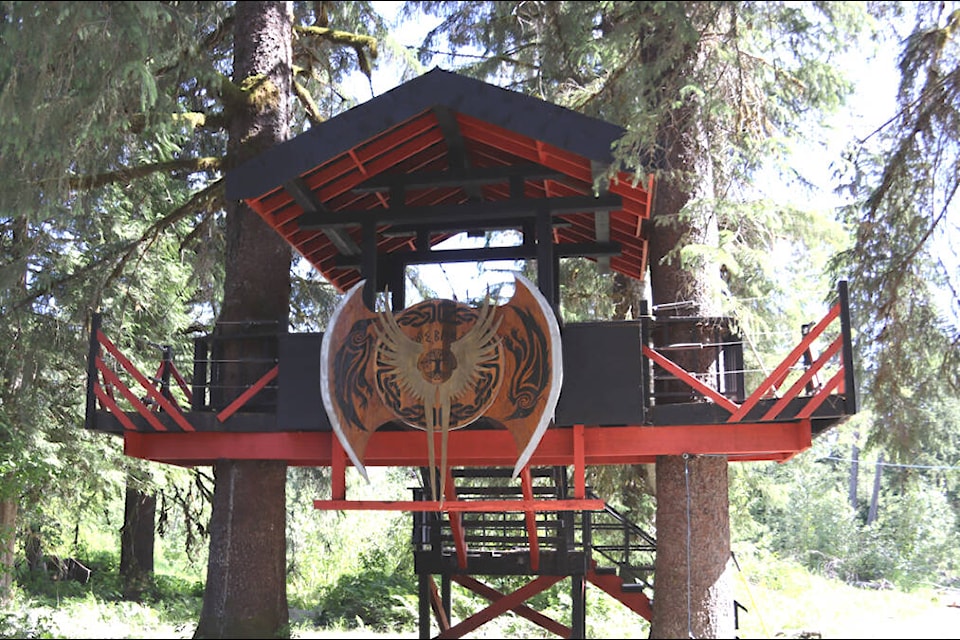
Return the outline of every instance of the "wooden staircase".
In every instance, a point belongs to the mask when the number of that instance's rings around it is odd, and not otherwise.
[[[413,512],[415,568],[421,583],[421,598],[428,598],[441,629],[440,637],[459,637],[503,612],[512,611],[563,637],[583,637],[584,584],[593,584],[645,619],[650,621],[655,538],[606,503],[601,511],[527,511],[505,507],[499,510],[486,509],[491,503],[520,505],[525,500],[569,499],[568,468],[560,466],[529,469],[519,483],[508,468],[452,468],[447,480],[447,498],[482,505],[485,510],[453,512]],[[569,576],[574,593],[572,623],[569,627],[532,610],[524,601]],[[457,624],[450,624],[449,585],[452,580],[494,603],[490,607]],[[476,576],[531,576],[532,582],[512,594],[504,594],[477,580]],[[425,603],[421,603],[421,637],[429,637],[429,610]],[[414,488],[415,501],[430,495],[429,477],[424,469],[424,488]],[[442,593],[432,578],[439,574],[443,585]],[[581,610],[578,627],[577,609]]]

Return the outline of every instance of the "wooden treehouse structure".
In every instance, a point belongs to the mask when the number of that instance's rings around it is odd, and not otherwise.
[[[819,321],[798,330],[799,341],[752,391],[745,387],[743,341],[727,318],[683,317],[674,310],[650,309],[635,321],[563,323],[558,275],[561,259],[584,256],[631,278],[644,278],[652,184],[622,174],[601,182],[622,129],[548,103],[444,71],[435,69],[269,150],[227,174],[227,197],[244,201],[345,296],[325,333],[289,333],[286,328],[251,324],[194,338],[191,375],[184,377],[166,346],[154,373],[142,374],[97,317],[90,342],[86,428],[122,435],[126,455],[177,465],[211,465],[218,459],[268,459],[331,468],[332,496],[315,500],[314,508],[402,510],[413,514],[413,549],[420,588],[420,636],[429,637],[434,619],[442,637],[459,637],[510,610],[563,637],[585,637],[585,585],[602,589],[650,620],[656,539],[597,497],[584,482],[587,466],[651,463],[660,455],[721,454],[733,461],[786,460],[811,446],[812,438],[856,411],[847,292],[841,281],[835,303]],[[518,278],[510,303],[475,307],[451,301],[425,301],[405,309],[404,274],[409,265],[520,259],[536,261],[536,284]],[[346,494],[345,469],[372,466],[418,467],[425,481],[408,502],[352,501]],[[231,340],[264,345],[261,355],[245,350],[260,380],[239,389],[224,385],[225,354]],[[569,623],[552,620],[525,603],[533,596],[569,577],[573,603]],[[522,238],[514,247],[434,248],[449,237],[512,229]],[[489,607],[459,622],[450,619],[450,588],[453,581],[491,601]],[[528,576],[526,586],[501,594],[479,578],[505,575]],[[710,366],[690,373],[675,362],[692,349]],[[378,292],[390,291],[388,308],[375,311]]]

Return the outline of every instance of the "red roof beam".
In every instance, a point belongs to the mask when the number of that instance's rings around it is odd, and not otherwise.
[[[459,113],[457,117],[464,137],[473,139],[475,143],[493,146],[512,154],[557,170],[586,182],[592,183],[593,177],[589,164],[582,157],[550,145],[544,144],[529,138],[469,117]]]

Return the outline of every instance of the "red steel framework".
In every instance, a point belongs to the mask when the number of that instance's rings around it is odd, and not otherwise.
[[[730,414],[722,424],[692,424],[603,426],[585,425],[548,429],[528,466],[572,466],[577,501],[583,499],[585,466],[651,463],[660,455],[719,454],[741,461],[786,460],[812,445],[812,416],[828,397],[845,393],[850,370],[845,357],[840,357],[848,330],[843,328],[818,357],[805,366],[800,362],[826,330],[842,316],[840,299],[740,405],[721,394],[647,344],[642,354]],[[373,509],[437,511],[436,502],[391,502],[346,500],[344,475],[349,462],[332,431],[266,431],[248,432],[231,430],[231,418],[276,377],[282,364],[277,364],[227,406],[215,413],[216,428],[207,415],[200,426],[190,422],[201,415],[184,408],[156,382],[166,370],[190,402],[191,390],[171,359],[162,361],[154,378],[142,374],[98,326],[91,334],[90,396],[121,425],[126,453],[134,457],[187,466],[212,464],[217,459],[284,459],[288,464],[331,467],[333,475],[333,492],[330,500],[317,500],[316,507],[334,509]],[[451,467],[512,467],[515,448],[506,430],[458,430],[449,433],[448,454]],[[422,467],[427,465],[426,433],[418,430],[378,431],[371,439],[365,455],[365,465]],[[556,501],[525,500],[504,504],[491,502],[487,507],[471,502],[468,508],[498,510],[515,508],[524,511],[557,506]],[[829,363],[834,365],[826,383],[819,386],[812,395],[804,395],[811,382],[825,373]],[[762,401],[767,408],[759,419],[745,419]],[[447,499],[442,508],[450,513],[467,508]],[[88,424],[96,420],[94,404],[88,404]],[[596,505],[572,503],[563,508],[588,508]],[[133,416],[139,416],[146,427],[134,425]],[[802,408],[784,414],[800,400]],[[122,409],[117,396],[126,400],[129,406]],[[109,354],[115,364],[106,363],[103,353]],[[800,367],[800,375],[788,376]],[[791,385],[780,393],[788,379]]]

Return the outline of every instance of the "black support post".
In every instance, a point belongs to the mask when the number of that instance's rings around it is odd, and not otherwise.
[[[442,605],[447,621],[451,621],[451,576],[447,573],[443,573],[441,581],[441,599]]]
[[[365,221],[362,226],[363,233],[362,242],[361,275],[366,281],[362,294],[365,305],[371,310],[375,310],[375,299],[378,288],[378,261],[376,227],[374,221]]]
[[[552,219],[549,210],[543,210],[537,213],[536,221],[537,267],[538,286],[541,292],[553,308],[555,314],[559,321],[559,302],[557,295],[554,250],[552,231]]]
[[[89,343],[86,398],[85,419],[85,427],[93,430],[96,426],[96,398],[94,390],[97,378],[97,371],[96,360],[99,355],[100,349],[100,345],[98,337],[102,322],[102,317],[100,313],[93,313],[91,320],[91,330]]]
[[[209,337],[203,336],[194,339],[194,350],[191,409],[195,411],[201,411],[207,408],[207,387],[208,371],[209,349]]]
[[[858,412],[858,402],[855,375],[855,367],[853,359],[852,336],[848,286],[847,281],[841,280],[838,284],[842,338],[842,353],[845,376],[845,412],[851,415]]]
[[[418,573],[418,593],[419,631],[419,638],[424,639],[430,638],[431,622],[430,584],[429,586],[430,574],[424,573]]]
[[[571,575],[572,601],[571,624],[571,633],[570,638],[575,639],[582,639],[586,638],[586,608],[585,604],[586,596],[586,584],[583,574]]]

